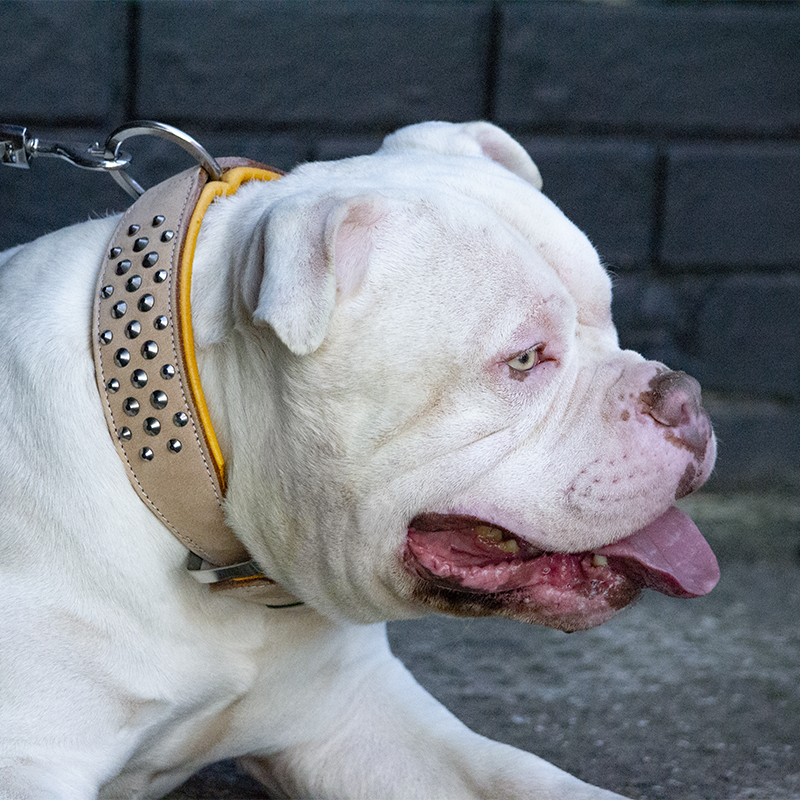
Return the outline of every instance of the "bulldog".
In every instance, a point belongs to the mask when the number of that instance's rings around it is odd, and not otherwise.
[[[715,463],[715,440],[694,379],[620,348],[610,312],[611,282],[588,239],[542,194],[539,171],[520,145],[497,127],[482,123],[427,123],[398,130],[371,156],[302,165],[278,181],[251,180],[209,205],[196,240],[190,295],[194,355],[206,408],[224,465],[224,524],[268,582],[294,599],[276,606],[233,591],[212,591],[187,570],[187,548],[138,494],[117,445],[131,430],[107,419],[92,357],[94,304],[116,217],[84,222],[0,255],[0,548],[0,798],[159,798],[208,763],[235,757],[276,796],[295,798],[609,798],[618,796],[589,786],[535,756],[474,734],[427,694],[388,650],[384,621],[441,612],[464,616],[501,616],[575,632],[602,623],[636,599],[644,586],[679,598],[705,594],[718,580],[717,563],[701,534],[673,502],[703,485]],[[144,326],[149,301],[144,298],[124,317]],[[154,274],[134,264],[127,288]],[[163,440],[140,457],[167,459]],[[195,487],[177,490],[192,505]]]

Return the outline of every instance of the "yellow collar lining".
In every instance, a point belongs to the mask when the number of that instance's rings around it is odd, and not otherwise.
[[[225,486],[225,470],[224,459],[212,425],[199,376],[196,358],[191,317],[191,283],[193,262],[197,241],[204,216],[211,203],[218,198],[233,195],[243,183],[253,180],[268,181],[279,179],[281,175],[270,170],[251,167],[237,167],[224,172],[219,181],[212,181],[205,184],[188,225],[180,267],[179,320],[178,328],[184,353],[185,376],[194,400],[199,425],[203,428],[216,471],[224,494]]]

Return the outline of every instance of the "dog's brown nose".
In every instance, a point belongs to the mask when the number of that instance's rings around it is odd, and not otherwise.
[[[640,396],[647,408],[647,412],[657,421],[669,427],[678,427],[688,423],[693,415],[702,410],[700,385],[697,380],[681,371],[665,371],[654,376],[649,383],[649,390]]]
[[[653,377],[648,384],[648,389],[639,395],[644,409],[657,423],[674,430],[675,443],[685,447],[693,452],[699,463],[703,458],[712,433],[709,419],[702,405],[700,385],[697,380],[681,371],[664,371]]]

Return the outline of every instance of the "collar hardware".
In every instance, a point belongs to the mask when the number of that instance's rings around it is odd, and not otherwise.
[[[222,179],[222,169],[219,164],[201,144],[184,132],[168,124],[147,120],[142,120],[129,123],[118,128],[110,134],[104,145],[104,156],[114,163],[120,158],[122,143],[132,137],[148,135],[167,140],[179,146],[195,158],[210,180],[217,181]],[[123,169],[118,169],[110,172],[112,178],[135,200],[146,191]]]

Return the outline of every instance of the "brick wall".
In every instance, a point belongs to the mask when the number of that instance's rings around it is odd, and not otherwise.
[[[130,118],[154,118],[180,126],[200,139],[216,155],[246,155],[286,169],[302,160],[339,157],[375,150],[384,134],[400,125],[426,119],[492,119],[519,138],[540,165],[547,193],[587,232],[615,276],[615,314],[623,344],[695,374],[704,385],[720,439],[720,462],[712,486],[800,484],[800,5],[793,3],[635,3],[439,1],[319,2],[312,0],[245,2],[7,2],[0,0],[0,121],[27,125],[36,135],[95,141]],[[78,171],[61,162],[38,160],[31,171],[0,169],[0,248],[67,224],[123,207],[127,199],[109,178]],[[133,140],[137,176],[147,183],[189,163],[167,145]]]

